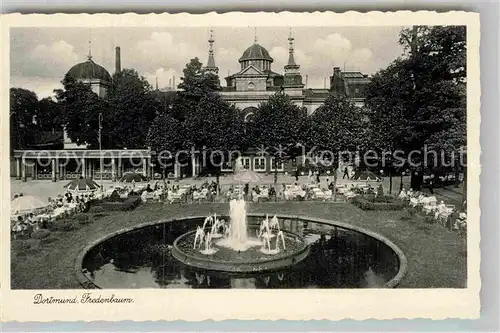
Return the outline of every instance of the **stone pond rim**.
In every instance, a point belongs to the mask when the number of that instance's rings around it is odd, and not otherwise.
[[[384,284],[383,288],[396,288],[407,272],[408,266],[408,262],[406,257],[402,251],[397,246],[384,236],[369,230],[356,226],[345,223],[307,216],[287,215],[275,215],[279,219],[285,219],[299,221],[299,220],[309,222],[335,226],[364,234],[377,240],[383,243],[390,248],[397,256],[399,260],[399,268],[397,274],[390,280]],[[93,248],[103,242],[119,235],[139,229],[152,226],[180,221],[200,219],[205,219],[207,216],[185,216],[187,217],[157,220],[143,223],[130,227],[121,229],[111,233],[92,242],[82,249],[77,256],[75,264],[75,271],[77,280],[84,289],[100,289],[100,287],[90,280],[83,272],[83,261],[88,252]],[[247,217],[263,218],[269,214],[249,213]]]
[[[194,229],[178,237],[174,242],[172,248],[172,256],[177,260],[186,265],[197,268],[206,270],[235,273],[245,273],[260,272],[285,268],[296,264],[305,259],[309,253],[310,247],[303,238],[296,234],[288,231],[283,230],[283,233],[287,236],[298,238],[302,246],[298,249],[286,255],[271,255],[267,258],[261,259],[238,261],[215,259],[208,256],[204,257],[186,253],[179,248],[178,243],[196,232]]]

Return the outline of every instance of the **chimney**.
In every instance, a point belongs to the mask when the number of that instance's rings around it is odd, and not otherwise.
[[[173,78],[173,89],[176,90],[175,77],[174,75]]]
[[[172,86],[172,78],[170,78],[169,81],[169,88],[173,87]]]
[[[121,47],[117,46],[115,48],[115,72],[118,73],[121,71],[121,59],[120,48]]]
[[[305,82],[305,88],[308,88],[308,76],[306,73]]]

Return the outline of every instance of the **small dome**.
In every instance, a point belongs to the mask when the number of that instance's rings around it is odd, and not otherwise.
[[[68,71],[67,75],[73,77],[74,79],[87,80],[99,80],[108,82],[112,81],[111,77],[107,70],[103,67],[97,64],[90,58],[86,61],[75,65]]]
[[[251,46],[245,50],[243,54],[239,60],[239,62],[250,60],[266,60],[272,62],[273,62],[273,58],[269,55],[269,53],[265,48],[260,45],[256,43]]]

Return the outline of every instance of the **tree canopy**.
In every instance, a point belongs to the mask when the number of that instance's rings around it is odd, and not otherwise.
[[[441,150],[447,152],[456,151],[460,146],[465,144],[466,106],[465,84],[466,80],[466,32],[463,26],[450,26],[422,27],[416,26],[402,31],[400,41],[408,54],[397,59],[386,68],[375,74],[368,87],[366,100],[371,138],[374,148],[404,151],[406,157],[410,151],[422,151],[425,145],[428,149]],[[416,158],[422,160],[419,154]],[[432,165],[423,165],[424,168]]]
[[[354,103],[345,96],[336,94],[332,92],[328,96],[325,101],[311,116],[311,125],[309,131],[309,142],[310,146],[315,147],[318,152],[325,151],[331,152],[330,156],[325,156],[325,158],[333,159],[336,166],[339,161],[339,154],[343,152],[354,152],[363,144],[364,132],[362,110],[354,105]]]
[[[161,108],[160,101],[154,96],[150,85],[144,77],[139,76],[135,70],[129,69],[124,69],[113,76],[113,83],[108,89],[105,98],[99,98],[86,83],[78,82],[71,77],[65,77],[62,83],[64,88],[56,91],[56,98],[64,113],[64,125],[70,139],[77,144],[87,144],[92,148],[98,147],[99,115],[102,114],[102,148],[145,148],[147,136],[150,125]]]
[[[39,127],[37,124],[37,119],[40,107],[37,96],[34,92],[25,89],[17,88],[10,88],[10,140],[11,150],[16,149],[25,148],[36,142]]]
[[[129,69],[124,69],[113,75],[113,84],[106,96],[107,110],[103,117],[103,135],[107,137],[107,142],[115,148],[144,148],[146,144],[149,128],[162,106],[154,95],[151,86],[144,77],[140,76],[135,70]]]
[[[296,155],[296,149],[297,145],[303,145],[306,139],[307,130],[307,113],[305,109],[298,106],[291,101],[288,95],[277,92],[266,101],[260,104],[256,113],[248,125],[247,138],[248,136],[248,146],[252,147],[258,151],[264,150],[263,152],[275,157],[280,160]]]

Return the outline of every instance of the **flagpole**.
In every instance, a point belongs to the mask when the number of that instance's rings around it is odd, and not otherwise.
[[[103,190],[103,166],[102,147],[102,139],[101,135],[102,129],[102,113],[100,112],[98,117],[99,129],[99,142],[100,162],[100,181],[101,193]]]

